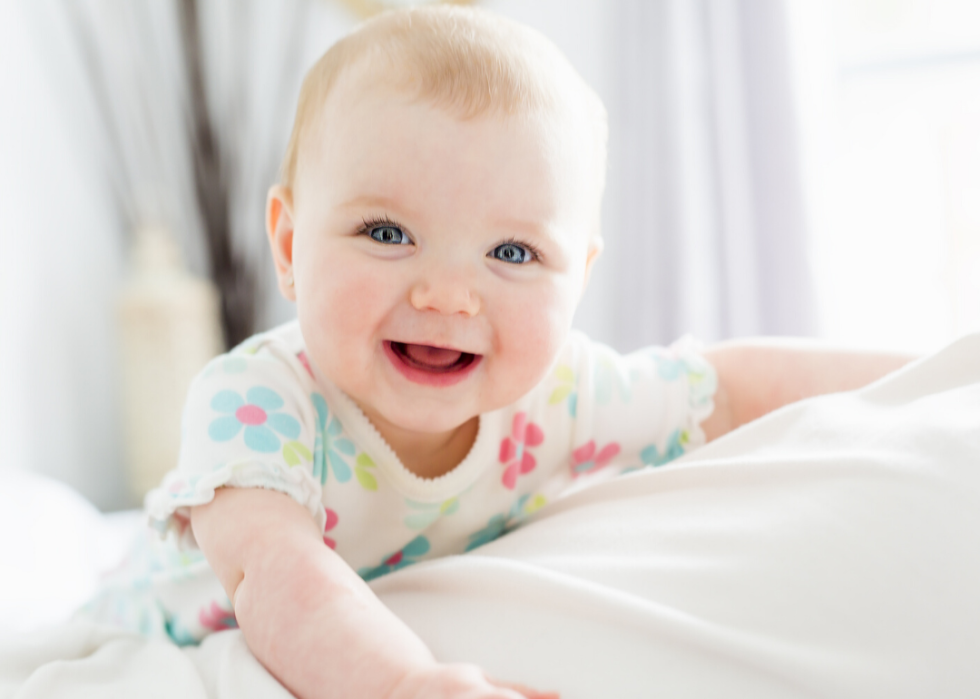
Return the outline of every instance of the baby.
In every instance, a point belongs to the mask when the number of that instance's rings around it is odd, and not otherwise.
[[[324,54],[305,80],[280,184],[268,193],[267,228],[281,292],[297,304],[298,320],[249,340],[209,365],[191,388],[185,413],[180,464],[146,500],[151,520],[187,545],[153,576],[154,613],[177,641],[195,641],[211,630],[238,624],[254,655],[297,697],[533,697],[545,694],[488,679],[474,666],[439,664],[420,640],[377,600],[365,581],[419,561],[469,551],[497,537],[564,492],[644,466],[657,466],[786,402],[820,393],[857,387],[901,365],[902,359],[833,353],[775,344],[726,344],[699,354],[691,341],[622,357],[570,330],[574,311],[602,248],[599,225],[605,162],[605,113],[599,100],[549,42],[527,29],[472,9],[433,7],[387,13],[363,25]]]

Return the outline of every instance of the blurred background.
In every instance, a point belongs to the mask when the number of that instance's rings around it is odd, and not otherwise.
[[[551,38],[604,100],[610,116],[609,173],[603,220],[606,248],[575,323],[623,352],[690,333],[706,341],[758,334],[814,336],[845,345],[928,352],[980,326],[980,4],[966,0],[474,0],[473,4],[530,25]],[[69,483],[105,511],[129,507],[174,459],[180,402],[190,376],[214,353],[295,316],[276,292],[263,229],[264,193],[276,179],[303,73],[330,44],[367,16],[385,6],[413,3],[372,0],[0,0],[0,469],[43,473]]]

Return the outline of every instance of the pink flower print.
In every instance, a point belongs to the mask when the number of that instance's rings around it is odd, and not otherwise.
[[[429,540],[425,536],[419,535],[394,554],[386,555],[379,566],[365,567],[358,570],[358,574],[366,581],[368,581],[407,566],[413,564],[422,556],[429,552],[431,547]]]
[[[166,488],[166,492],[175,497],[189,495],[188,491],[193,491],[201,476],[196,475],[192,475],[185,479],[179,476],[170,481]]]
[[[607,465],[620,451],[620,445],[612,441],[596,453],[597,448],[594,440],[589,441],[572,452],[571,466],[573,478],[596,471]]]
[[[212,601],[209,607],[205,606],[199,612],[199,621],[202,626],[207,629],[214,632],[237,628],[237,621],[233,611],[226,610],[219,605],[216,601]]]
[[[339,518],[336,512],[328,508],[325,508],[326,520],[324,527],[324,534],[323,538],[324,544],[332,549],[336,549],[336,541],[325,534],[337,525]]]
[[[300,351],[297,355],[298,359],[307,371],[311,378],[315,378],[313,370],[305,351]]]
[[[186,516],[177,512],[173,512],[172,519],[173,525],[177,532],[178,536],[182,536],[187,529],[189,528],[191,523],[189,517]]]
[[[542,430],[537,424],[527,421],[527,413],[519,412],[514,416],[511,436],[503,439],[500,446],[499,461],[506,465],[502,478],[503,485],[510,490],[514,489],[519,475],[531,472],[536,467],[536,461],[533,455],[528,452],[525,448],[539,446],[544,441],[544,434]]]

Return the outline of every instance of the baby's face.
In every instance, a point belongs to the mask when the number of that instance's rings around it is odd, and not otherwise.
[[[475,416],[510,404],[543,379],[565,339],[595,251],[589,240],[595,232],[595,173],[574,130],[543,118],[507,118],[490,115],[462,121],[438,107],[411,100],[394,91],[375,88],[367,91],[341,81],[335,88],[299,162],[292,202],[277,224],[284,232],[291,222],[294,233],[272,242],[283,272],[292,266],[299,320],[309,354],[318,369],[358,403],[376,425],[432,434],[452,430]]]

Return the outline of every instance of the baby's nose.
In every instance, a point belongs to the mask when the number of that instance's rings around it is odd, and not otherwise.
[[[462,314],[468,317],[478,315],[481,306],[479,297],[462,271],[455,270],[442,273],[427,275],[413,286],[410,296],[411,305],[418,310],[432,310],[447,315]]]

